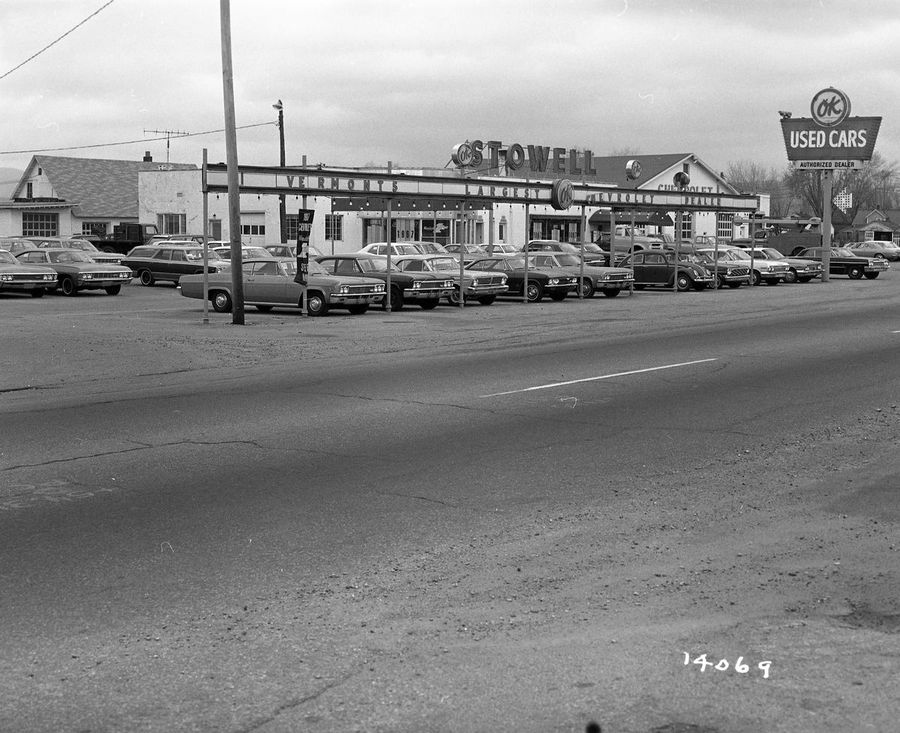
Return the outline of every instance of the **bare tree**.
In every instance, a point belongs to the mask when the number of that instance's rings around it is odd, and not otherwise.
[[[760,193],[770,195],[770,215],[775,218],[782,218],[787,216],[790,211],[792,195],[791,189],[785,186],[785,173],[779,171],[773,167],[768,169],[753,161],[741,160],[728,163],[724,173],[726,180],[740,192],[755,194]]]
[[[891,209],[898,200],[897,182],[900,175],[897,162],[889,162],[875,152],[871,160],[858,169],[838,172],[833,180],[833,192],[835,196],[842,193],[850,194],[851,203],[844,213],[851,222],[859,211],[866,211],[873,208]],[[822,171],[807,171],[791,169],[785,174],[785,183],[795,197],[801,200],[806,207],[818,217],[823,217],[823,196]]]

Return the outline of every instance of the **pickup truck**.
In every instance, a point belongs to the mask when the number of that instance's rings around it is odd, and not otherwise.
[[[113,252],[121,254],[128,254],[133,248],[148,243],[154,236],[159,234],[156,224],[124,223],[115,226],[113,232],[102,237],[86,237],[100,250],[106,252]]]

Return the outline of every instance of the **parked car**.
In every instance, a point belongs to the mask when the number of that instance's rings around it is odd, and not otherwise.
[[[14,255],[27,250],[35,249],[35,244],[32,240],[22,237],[10,236],[12,237],[0,237],[0,250],[7,251]]]
[[[882,272],[891,267],[886,260],[881,258],[872,258],[857,256],[849,249],[842,247],[830,247],[829,274],[845,274],[851,279],[859,279],[864,276],[868,279],[875,279]],[[801,259],[812,259],[821,261],[823,247],[811,247],[803,250],[796,256]]]
[[[676,262],[674,251],[649,249],[634,253],[623,260],[622,266],[634,270],[634,285],[638,290],[648,286],[671,287],[676,284],[678,291],[686,291],[690,289],[702,290],[713,284],[714,279],[707,269],[697,264],[686,262]]]
[[[881,258],[890,261],[900,261],[900,245],[891,241],[873,240],[868,241],[856,242],[847,245],[846,248],[858,256],[874,258]]]
[[[132,278],[132,271],[124,266],[96,262],[88,255],[80,250],[68,249],[53,249],[43,248],[20,252],[16,257],[23,264],[39,265],[48,267],[56,273],[57,277],[52,289],[59,288],[64,295],[73,296],[82,290],[103,289],[108,295],[118,295],[123,284],[129,283]]]
[[[52,268],[34,264],[21,262],[10,252],[6,250],[0,250],[0,293],[11,292],[29,292],[34,297],[42,297],[47,289],[51,289],[56,286],[57,274]]]
[[[422,254],[448,254],[449,252],[448,247],[436,242],[420,241],[415,241],[405,242],[411,244],[418,248]]]
[[[596,292],[600,292],[607,297],[615,297],[624,289],[630,289],[634,282],[633,274],[630,269],[619,267],[610,267],[592,263],[585,263],[583,269],[584,276],[582,280],[582,271],[581,258],[574,255],[547,253],[542,252],[530,256],[531,260],[537,267],[560,268],[574,276],[577,284],[574,292],[577,292],[580,284],[582,298],[591,298]]]
[[[449,297],[454,288],[454,280],[447,275],[430,272],[402,272],[392,261],[390,273],[390,306],[393,311],[399,311],[408,303],[418,304],[422,309],[429,310],[437,306],[443,297]],[[321,256],[315,259],[329,274],[369,277],[381,280],[387,286],[388,277],[387,258],[373,255],[347,254]],[[382,303],[382,307],[386,308],[386,298]]]
[[[504,256],[476,259],[466,265],[466,271],[480,271],[505,274],[508,289],[504,295],[512,295],[525,296],[528,302],[539,302],[545,295],[556,301],[564,300],[570,291],[577,287],[577,279],[569,273],[558,268],[553,270],[528,262],[526,291],[526,258],[524,254],[519,256]]]
[[[492,304],[497,296],[509,291],[506,274],[470,269],[464,273],[461,281],[460,264],[458,260],[449,255],[403,255],[395,260],[399,269],[409,272],[431,272],[452,278],[454,282],[454,289],[448,297],[450,304],[459,305],[460,291],[464,300],[473,299],[484,305]]]
[[[288,259],[296,259],[297,255],[297,248],[295,245],[283,244],[274,244],[272,245],[265,245],[265,249],[273,256],[277,258]],[[323,253],[314,246],[308,244],[308,255],[311,260],[323,256]]]
[[[174,244],[170,241],[134,247],[123,260],[123,265],[130,268],[139,279],[142,285],[151,286],[158,281],[170,281],[178,285],[182,276],[203,272],[204,262],[203,247],[192,242],[188,244]],[[207,256],[207,269],[210,273],[230,270],[230,263],[219,256],[214,250],[208,249]]]
[[[720,288],[725,287],[738,288],[742,285],[750,283],[750,263],[743,260],[730,257],[719,257],[717,253],[725,251],[725,249],[700,247],[693,250],[695,254],[704,258],[703,264],[716,280],[716,286]]]
[[[713,257],[717,257],[720,262],[739,262],[748,268],[752,267],[751,279],[752,285],[758,285],[764,282],[770,285],[775,285],[787,279],[790,275],[790,265],[783,259],[773,260],[757,258],[752,258],[749,252],[744,248],[733,246],[721,246],[715,250],[707,249],[703,251]]]
[[[449,244],[444,247],[447,253],[459,259],[461,253],[464,262],[469,262],[475,259],[483,258],[487,256],[487,251],[483,246],[474,244],[464,244],[457,243],[453,244]]]
[[[785,283],[793,283],[797,282],[806,283],[817,277],[821,277],[824,269],[819,261],[784,256],[777,250],[767,247],[752,249],[752,254],[755,259],[763,259],[771,261],[782,261],[788,264],[789,270],[784,279]]]
[[[391,254],[392,258],[397,256],[406,255],[418,255],[423,254],[423,251],[413,243],[409,242],[396,242],[391,244]],[[357,251],[358,254],[386,255],[388,250],[386,242],[380,242],[369,244]]]
[[[79,250],[87,253],[94,261],[117,265],[122,264],[123,255],[113,252],[104,252],[100,250],[88,240],[75,237],[48,237],[44,238],[30,238],[36,248],[71,249]]]
[[[306,307],[309,316],[324,316],[330,309],[343,308],[355,315],[365,313],[371,305],[380,303],[384,298],[385,284],[374,278],[330,274],[316,261],[310,260],[306,290]],[[277,308],[302,308],[304,287],[295,282],[296,262],[271,257],[243,261],[243,302],[264,312]],[[231,272],[217,272],[208,274],[207,294],[214,310],[218,312],[230,312],[233,306]],[[181,278],[181,292],[184,297],[203,299],[203,275],[187,275]]]
[[[582,246],[566,242],[561,242],[553,240],[531,240],[519,251],[557,253],[581,256]],[[601,265],[610,265],[610,254],[595,243],[585,243],[583,247],[584,251],[584,258],[586,262],[595,262]]]
[[[176,242],[183,243],[187,242],[202,245],[205,237],[201,234],[188,234],[182,233],[180,234],[154,234],[145,242],[146,244],[157,243],[171,243]],[[210,240],[207,240],[208,245]]]
[[[245,261],[249,259],[268,258],[275,258],[266,248],[256,245],[242,245],[241,250],[242,260]],[[231,248],[230,244],[213,246],[212,250],[222,259],[231,261]]]

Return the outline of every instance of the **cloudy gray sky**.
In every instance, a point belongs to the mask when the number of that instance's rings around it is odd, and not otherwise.
[[[380,164],[444,167],[454,144],[468,138],[592,149],[596,154],[692,152],[719,170],[732,161],[749,160],[780,168],[787,165],[777,110],[808,116],[812,94],[831,85],[849,94],[853,115],[884,117],[876,150],[889,160],[900,160],[900,4],[893,0],[416,0],[230,0],[237,125],[257,125],[238,131],[239,163],[277,165],[276,99],[284,100],[287,164],[307,162],[341,166]],[[106,0],[4,0],[0,10],[0,164],[2,168],[25,168],[34,150],[81,157],[136,159],[149,149],[157,161],[166,159],[166,141],[148,129],[197,133],[224,128],[220,12],[218,0],[115,0],[104,8]],[[226,159],[223,133],[171,139],[171,161],[199,163],[204,146],[213,162]],[[11,70],[83,21],[81,25],[21,68]],[[132,144],[62,150],[125,141]]]

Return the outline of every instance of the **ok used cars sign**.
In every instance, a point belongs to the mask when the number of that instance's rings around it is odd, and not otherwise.
[[[811,118],[794,118],[783,112],[781,123],[788,159],[801,169],[848,169],[860,167],[863,162],[871,159],[882,117],[849,117],[850,101],[846,94],[834,88],[826,88],[817,93],[811,101]]]

